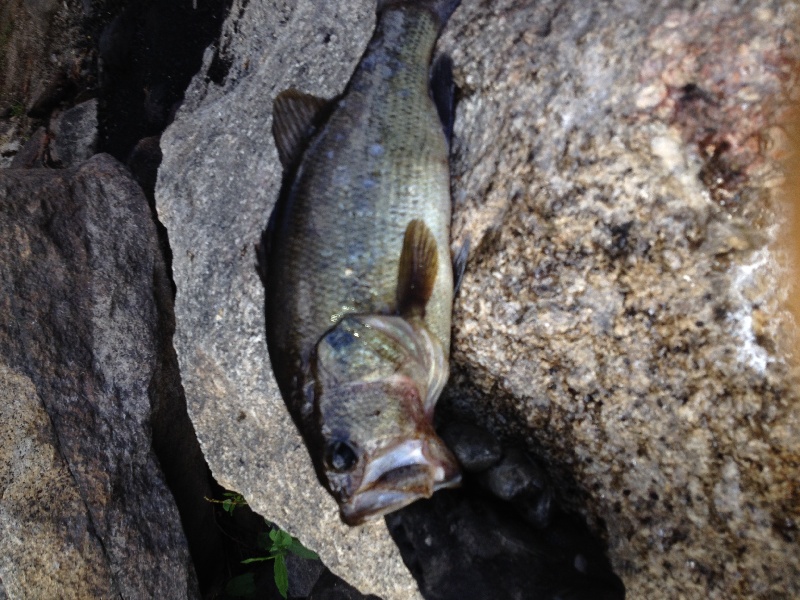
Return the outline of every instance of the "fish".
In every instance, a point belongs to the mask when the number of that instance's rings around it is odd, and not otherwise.
[[[452,62],[444,55],[432,63],[435,42],[460,0],[378,0],[375,32],[342,95],[328,101],[291,88],[277,95],[273,103],[273,133],[283,171],[282,188],[258,247],[259,269],[265,292],[265,313],[268,354],[281,395],[307,447],[318,478],[338,503],[340,517],[348,526],[361,524],[460,483],[459,463],[433,428],[434,408],[448,378],[454,275],[450,246],[451,215],[449,149],[453,123]],[[455,279],[463,271],[464,253],[460,253]]]

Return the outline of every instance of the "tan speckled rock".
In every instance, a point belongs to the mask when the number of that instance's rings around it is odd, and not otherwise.
[[[75,598],[95,598],[120,596],[104,554],[101,540],[92,534],[90,515],[80,495],[80,491],[69,471],[69,466],[59,453],[57,438],[32,380],[0,363],[0,487],[2,494],[0,505],[0,577],[7,592],[13,598],[37,597],[46,598],[65,597],[65,589]]]
[[[776,223],[775,184],[781,177],[763,136],[768,125],[778,120],[797,46],[790,24],[798,15],[792,3],[749,3],[699,2],[694,10],[618,3],[594,10],[536,2],[537,9],[511,11],[520,2],[496,2],[492,11],[466,3],[442,44],[452,52],[464,93],[456,123],[455,236],[471,235],[474,248],[455,313],[454,359],[457,366],[449,396],[456,410],[472,413],[499,432],[523,436],[551,463],[553,474],[585,499],[585,511],[607,527],[611,559],[627,584],[629,598],[788,598],[800,595],[800,555],[797,544],[800,439],[799,402],[785,360],[788,322],[778,308],[782,277],[769,244]]]

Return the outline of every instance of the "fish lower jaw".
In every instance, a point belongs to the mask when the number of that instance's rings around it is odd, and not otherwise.
[[[440,465],[426,464],[415,464],[398,468],[386,474],[381,478],[368,484],[357,492],[347,501],[340,505],[340,516],[347,525],[356,525],[378,518],[402,508],[420,499],[430,498],[436,491],[459,486],[461,482],[461,472]]]
[[[430,498],[433,493],[441,489],[460,486],[461,478],[458,474],[453,480],[437,483],[430,486],[428,490],[411,492],[396,490],[384,490],[376,489],[360,492],[353,496],[349,502],[340,505],[340,515],[343,522],[350,526],[354,526],[378,519],[390,513],[403,508],[420,499]]]

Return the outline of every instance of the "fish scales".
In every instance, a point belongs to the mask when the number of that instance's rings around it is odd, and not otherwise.
[[[335,272],[341,277],[293,283],[290,275],[283,285],[284,306],[295,306],[298,312],[314,307],[312,312],[296,316],[302,346],[310,346],[343,314],[349,312],[388,312],[394,305],[400,250],[406,225],[414,218],[422,218],[436,237],[440,252],[438,284],[427,310],[426,321],[445,347],[449,349],[452,296],[452,271],[449,267],[449,233],[450,217],[448,153],[437,111],[428,94],[428,66],[438,30],[429,12],[405,14],[393,12],[377,48],[369,48],[374,60],[360,66],[353,77],[347,96],[340,104],[323,131],[306,152],[293,197],[293,206],[285,227],[287,261],[293,270],[306,273]],[[431,202],[432,197],[447,200]],[[395,50],[402,39],[401,51]]]
[[[320,480],[338,500],[344,521],[354,524],[389,511],[458,482],[457,465],[432,428],[432,409],[447,378],[453,289],[453,276],[449,246],[450,209],[448,147],[440,116],[429,91],[430,63],[439,31],[457,3],[452,0],[380,2],[376,31],[342,96],[333,105],[323,124],[319,123],[294,164],[297,115],[308,115],[320,101],[293,91],[276,99],[276,140],[287,171],[282,192],[264,239],[269,249],[265,274],[267,337],[270,357],[281,392],[307,444]],[[285,115],[277,110],[293,103]]]

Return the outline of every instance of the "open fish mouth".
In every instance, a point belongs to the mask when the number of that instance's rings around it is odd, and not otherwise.
[[[461,477],[456,459],[437,437],[430,438],[407,440],[371,460],[367,466],[360,487],[349,499],[340,505],[341,518],[349,525],[356,525],[402,508],[420,498],[429,498],[436,490],[459,486]]]

